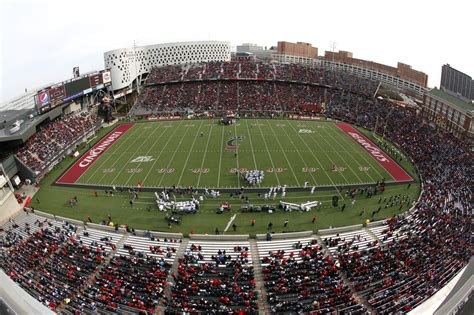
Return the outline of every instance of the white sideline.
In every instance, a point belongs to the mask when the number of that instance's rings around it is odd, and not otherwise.
[[[234,220],[236,217],[237,213],[233,215],[230,219],[224,231],[225,232],[228,230],[231,224]]]

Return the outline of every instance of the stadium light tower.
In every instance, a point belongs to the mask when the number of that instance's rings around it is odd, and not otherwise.
[[[335,51],[337,43],[335,42],[331,42],[332,54],[332,64],[334,70],[335,68]]]
[[[134,63],[135,69],[136,81],[137,93],[141,92],[140,91],[139,76],[138,77],[137,64],[138,60],[137,56],[136,47],[136,42],[134,39],[133,44],[133,48],[134,54],[133,52],[134,58]]]

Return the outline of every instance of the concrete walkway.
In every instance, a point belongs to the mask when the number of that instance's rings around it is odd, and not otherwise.
[[[51,315],[55,313],[35,299],[31,296],[12,280],[0,269],[0,297],[5,303],[9,307],[18,314],[40,314]]]

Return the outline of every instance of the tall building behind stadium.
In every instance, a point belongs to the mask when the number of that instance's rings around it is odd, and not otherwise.
[[[457,97],[462,98],[466,100],[474,100],[474,81],[472,77],[452,67],[448,64],[442,65],[440,88],[445,91],[453,94]]]

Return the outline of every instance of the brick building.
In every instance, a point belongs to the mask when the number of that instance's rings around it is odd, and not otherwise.
[[[332,61],[340,63],[354,65],[390,75],[390,76],[397,77],[403,80],[409,81],[415,83],[420,86],[427,87],[428,79],[428,75],[422,72],[412,69],[410,65],[399,62],[398,63],[396,68],[371,61],[354,58],[352,53],[347,51],[342,51],[336,52],[326,51],[325,54],[324,59],[328,61]]]
[[[474,122],[473,118],[474,114],[474,106],[471,102],[467,102],[444,91],[435,88],[425,93],[422,111],[422,115],[434,123],[440,128],[446,129],[452,132],[455,136],[467,139],[472,143],[474,142]]]
[[[283,55],[296,56],[315,59],[318,58],[318,48],[312,46],[311,44],[302,42],[292,43],[291,42],[279,41],[277,45],[277,54]]]

